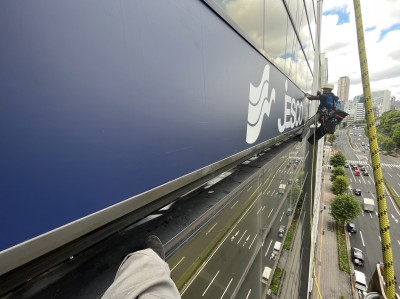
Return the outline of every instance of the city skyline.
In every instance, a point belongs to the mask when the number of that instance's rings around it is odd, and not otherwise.
[[[371,91],[382,90],[390,90],[392,95],[396,97],[396,100],[400,100],[400,46],[398,42],[400,38],[400,23],[398,19],[400,8],[394,1],[385,0],[380,2],[369,0],[361,2],[362,15],[369,72]],[[321,50],[328,60],[329,78],[329,82],[335,83],[335,90],[338,86],[339,77],[348,76],[350,79],[349,100],[363,93],[361,78],[353,3],[349,1],[339,0],[337,1],[324,1],[323,8],[321,43]]]

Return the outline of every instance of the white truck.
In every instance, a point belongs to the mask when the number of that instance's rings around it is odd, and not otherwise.
[[[284,194],[286,189],[286,184],[280,184],[279,187],[279,194]]]
[[[265,284],[267,284],[269,280],[271,273],[272,269],[268,267],[265,267],[262,275],[262,282]]]
[[[365,212],[368,212],[373,213],[375,209],[375,204],[373,199],[369,198],[364,198],[363,201],[363,208]]]

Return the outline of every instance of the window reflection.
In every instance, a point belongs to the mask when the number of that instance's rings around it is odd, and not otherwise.
[[[315,40],[314,41],[315,27],[315,0],[271,0],[208,0],[206,2],[222,11],[226,20],[239,28],[244,37],[258,49],[273,63],[303,90],[310,90],[312,83],[312,74],[314,62]]]

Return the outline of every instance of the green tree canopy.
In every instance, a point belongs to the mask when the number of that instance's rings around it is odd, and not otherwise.
[[[397,123],[399,124],[394,125],[392,129],[392,134],[391,136],[396,145],[396,147],[400,147],[400,123]]]
[[[391,136],[393,128],[395,125],[400,123],[400,111],[398,110],[393,110],[383,113],[382,116],[378,119],[380,120],[380,124],[378,127],[381,132],[386,135]]]
[[[332,183],[331,189],[334,194],[337,195],[343,194],[347,192],[349,185],[349,183],[347,177],[343,176],[337,176],[335,180]]]
[[[345,176],[345,171],[343,167],[341,166],[339,166],[335,168],[334,169],[330,178],[331,181],[333,182],[336,178],[338,176]]]
[[[356,218],[361,214],[362,210],[359,201],[354,198],[353,195],[347,194],[342,194],[335,197],[331,204],[331,215],[338,223],[343,225],[346,222]]]
[[[330,162],[329,163],[335,167],[335,168],[339,166],[344,166],[346,163],[346,157],[340,152],[338,152],[330,158]]]

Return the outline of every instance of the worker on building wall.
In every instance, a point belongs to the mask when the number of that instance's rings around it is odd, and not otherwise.
[[[319,122],[320,126],[316,128],[315,133],[311,135],[308,139],[309,143],[314,144],[314,141],[316,141],[323,137],[326,134],[334,134],[336,127],[348,114],[341,110],[337,109],[337,104],[339,103],[339,99],[332,91],[335,85],[327,83],[322,88],[322,93],[318,92],[317,95],[312,95],[306,92],[305,95],[309,100],[319,100],[320,103],[316,114],[306,121],[302,133],[297,136],[297,137],[301,142],[305,136],[306,137],[312,124],[317,125],[317,122]]]

